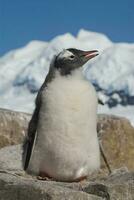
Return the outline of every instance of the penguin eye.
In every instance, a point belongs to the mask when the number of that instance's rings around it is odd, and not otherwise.
[[[76,56],[73,55],[71,55],[70,58],[72,59]]]

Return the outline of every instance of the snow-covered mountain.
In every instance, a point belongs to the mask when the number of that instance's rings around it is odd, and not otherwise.
[[[84,73],[87,78],[94,83],[99,95],[110,107],[114,106],[118,104],[127,105],[127,104],[132,105],[134,104],[134,66],[133,62],[134,56],[134,44],[120,43],[114,43],[106,36],[104,34],[92,32],[90,31],[80,30],[77,36],[75,37],[69,33],[56,37],[49,42],[36,41],[32,41],[25,46],[19,49],[11,51],[2,57],[0,59],[0,107],[8,108],[28,112],[32,112],[34,105],[34,99],[38,90],[45,78],[48,71],[50,62],[53,56],[63,49],[73,47],[85,50],[89,50],[96,49],[100,51],[100,55],[92,60],[86,64],[84,69]]]

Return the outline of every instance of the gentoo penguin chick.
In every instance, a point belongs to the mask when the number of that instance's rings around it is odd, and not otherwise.
[[[45,80],[38,93],[36,100],[36,106],[31,120],[29,124],[28,135],[24,145],[23,159],[24,169],[29,173],[37,175],[50,177],[60,181],[77,181],[86,177],[94,171],[99,169],[100,165],[100,159],[99,144],[97,134],[97,107],[98,101],[95,89],[90,82],[85,79],[82,73],[82,66],[90,59],[98,55],[98,51],[95,50],[91,51],[84,51],[71,48],[61,51],[53,60],[50,66],[49,72]]]

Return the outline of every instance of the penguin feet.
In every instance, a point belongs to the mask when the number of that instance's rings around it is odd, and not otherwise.
[[[84,188],[82,184],[84,182],[82,181],[80,182],[79,183],[78,190],[80,191],[84,191]]]
[[[54,179],[53,178],[45,177],[37,176],[37,179],[43,181],[53,181]]]
[[[78,189],[80,191],[84,191],[84,183],[87,179],[87,176],[83,176],[83,177],[78,178],[73,181],[76,182],[79,184]]]
[[[44,172],[40,172],[39,175],[40,176],[37,176],[38,181],[39,180],[46,181],[50,181],[55,180],[53,178],[48,175],[48,174]]]
[[[83,176],[81,177],[80,177],[74,180],[73,182],[82,182],[87,179],[87,176]]]

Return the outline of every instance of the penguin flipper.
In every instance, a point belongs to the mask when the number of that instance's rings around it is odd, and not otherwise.
[[[23,146],[23,160],[22,158],[23,162],[24,170],[26,170],[29,164],[30,159],[33,147],[34,142],[36,137],[37,132],[37,128],[39,115],[41,105],[40,102],[40,98],[41,98],[39,94],[39,92],[36,99],[36,106],[34,112],[28,126],[27,138],[26,136]]]
[[[103,101],[99,99],[98,100],[98,104],[104,105]]]
[[[30,120],[27,133],[28,133],[23,145],[23,151],[22,160],[24,169],[25,171],[28,167],[29,163],[33,148],[33,144],[34,145],[37,133],[37,129],[39,117],[39,114],[41,106],[41,98],[42,90],[43,92],[46,87],[48,82],[49,83],[52,80],[54,76],[53,73],[52,67],[50,65],[50,69],[48,74],[37,95],[35,103],[35,109],[32,116],[31,120]]]
[[[52,82],[50,81],[54,78],[53,67],[54,61],[56,57],[55,56],[50,66],[49,72],[46,77],[46,78],[39,91],[36,98],[35,105],[35,109],[31,119],[29,123],[28,130],[27,134],[28,133],[23,145],[23,151],[22,160],[24,169],[25,171],[28,167],[30,159],[34,145],[36,139],[37,133],[37,129],[39,117],[39,114],[41,106],[41,98],[42,90],[43,92],[47,85],[47,83]]]

